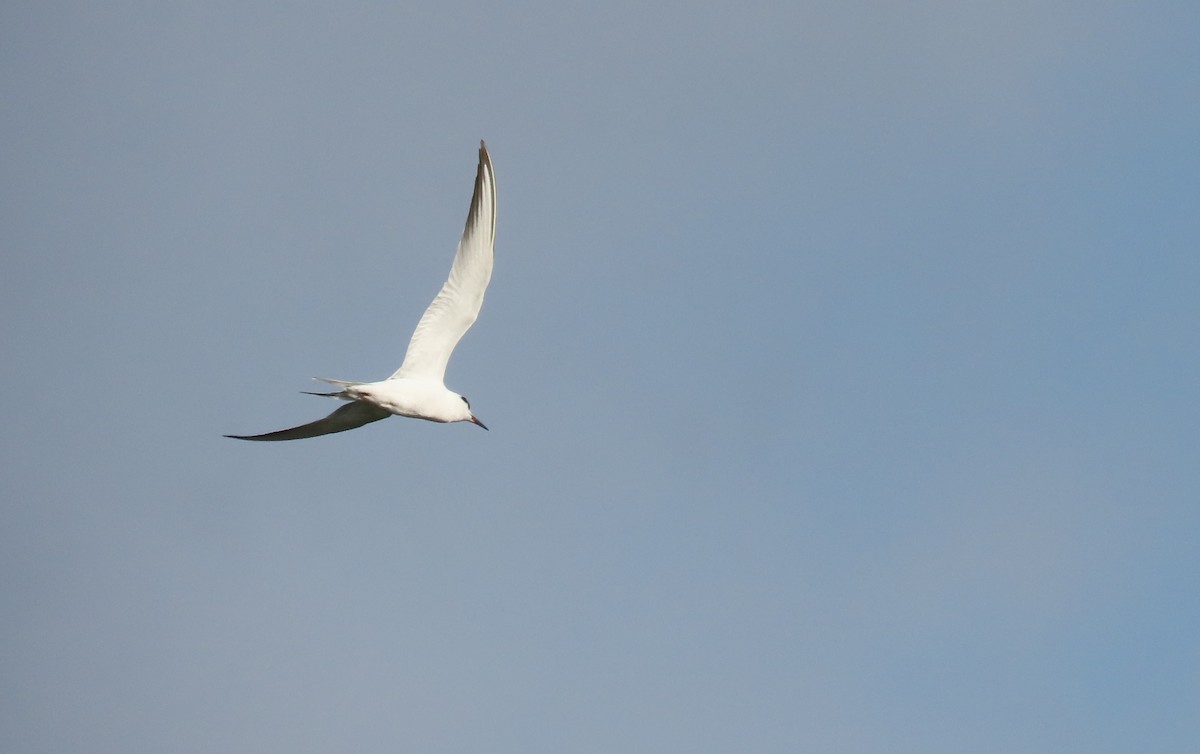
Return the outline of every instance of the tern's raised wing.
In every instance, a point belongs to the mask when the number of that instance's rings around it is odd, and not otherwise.
[[[450,355],[461,338],[474,322],[480,310],[492,272],[496,214],[496,195],[493,167],[485,144],[481,141],[473,196],[465,228],[447,281],[420,320],[410,341],[403,364],[389,379],[410,378],[442,381]]]
[[[248,436],[224,435],[228,438],[259,441],[281,441],[307,438],[350,430],[390,416],[390,412],[371,404],[355,401],[343,405],[324,418],[301,426],[258,435]]]

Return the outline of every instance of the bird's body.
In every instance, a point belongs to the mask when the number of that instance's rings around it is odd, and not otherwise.
[[[404,378],[395,378],[372,383],[346,384],[335,397],[368,403],[383,409],[391,414],[446,423],[460,421],[472,421],[473,417],[465,398],[448,389],[439,381]]]
[[[236,439],[269,441],[299,439],[349,430],[394,415],[444,422],[468,421],[487,429],[472,413],[467,399],[443,386],[444,373],[452,351],[479,313],[492,272],[496,209],[495,179],[486,145],[481,141],[475,187],[465,229],[448,279],[417,325],[400,368],[387,380],[363,383],[323,379],[342,388],[338,392],[316,394],[340,399],[348,402],[321,420],[289,429],[258,435],[226,435]]]

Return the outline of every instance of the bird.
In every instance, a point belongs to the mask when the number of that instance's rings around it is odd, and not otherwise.
[[[492,273],[496,215],[496,190],[493,166],[485,143],[481,140],[473,194],[465,226],[448,278],[417,324],[400,367],[387,379],[374,382],[358,382],[321,378],[314,378],[339,387],[335,392],[304,392],[308,394],[335,398],[347,402],[322,419],[292,428],[255,435],[223,435],[227,438],[256,441],[280,441],[302,439],[346,431],[395,415],[443,423],[470,422],[486,430],[487,426],[475,416],[467,399],[444,386],[444,373],[453,350],[479,314]]]

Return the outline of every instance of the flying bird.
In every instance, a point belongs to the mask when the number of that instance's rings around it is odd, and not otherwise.
[[[224,435],[236,439],[262,441],[293,440],[346,431],[395,415],[445,423],[467,421],[488,429],[472,412],[468,400],[444,386],[444,375],[450,356],[460,339],[477,319],[492,272],[496,213],[496,193],[493,167],[485,144],[481,141],[473,195],[465,227],[447,280],[420,320],[411,338],[402,366],[386,380],[375,382],[355,382],[318,378],[341,388],[335,392],[309,394],[336,398],[347,402],[322,419],[296,427],[257,435]]]

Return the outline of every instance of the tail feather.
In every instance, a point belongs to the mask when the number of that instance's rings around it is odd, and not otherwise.
[[[313,379],[335,385],[342,387],[342,388],[355,386],[364,384],[366,384],[360,381],[346,381],[328,378],[318,377],[314,377]]]
[[[353,398],[345,393],[345,389],[333,392],[323,392],[299,391],[303,394],[336,398],[344,400],[352,400]],[[360,385],[365,383],[359,382],[338,380],[329,378],[315,377],[312,379],[335,385],[344,388]]]

